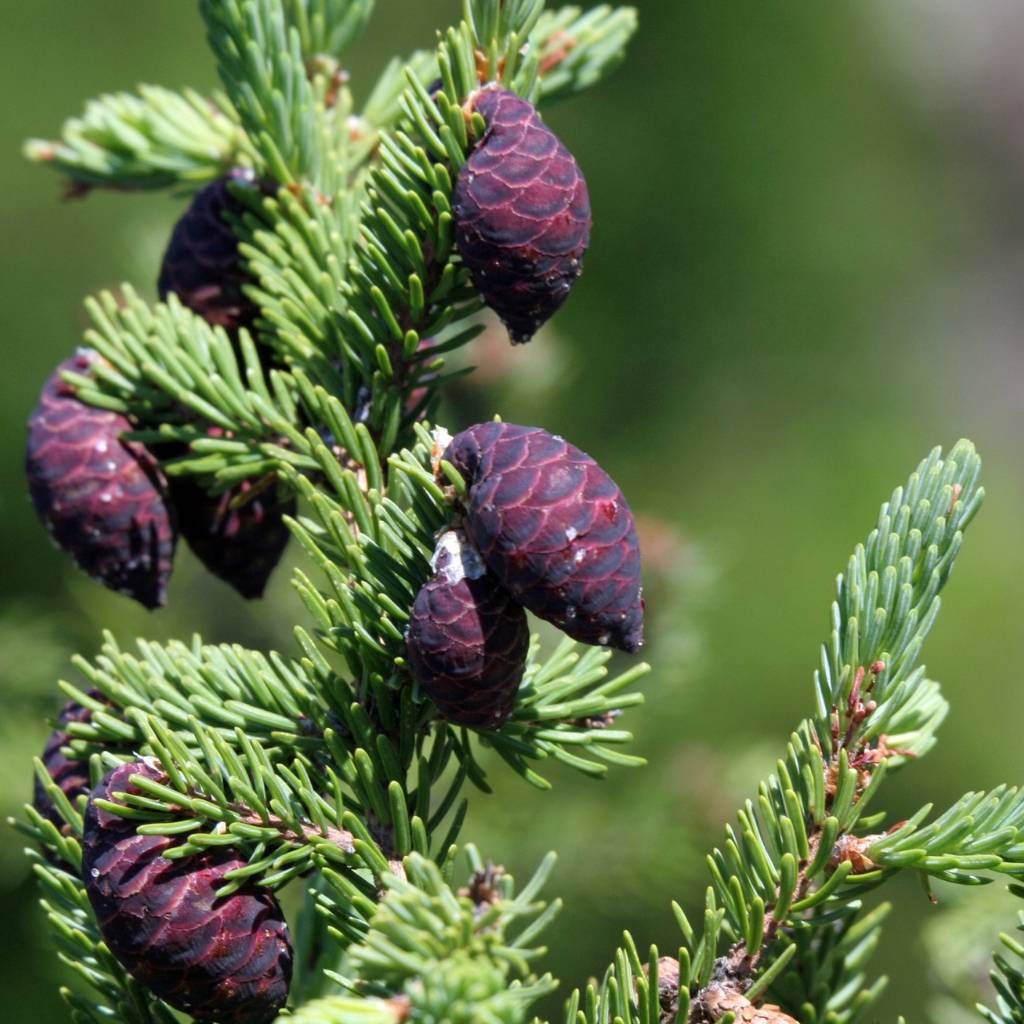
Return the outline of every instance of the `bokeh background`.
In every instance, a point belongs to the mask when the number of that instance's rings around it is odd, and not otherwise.
[[[954,706],[934,753],[893,780],[887,796],[896,820],[929,799],[943,805],[967,789],[1024,779],[1018,654],[1024,618],[1024,149],[1024,7],[1012,0],[905,0],[900,4],[710,3],[640,0],[641,29],[624,68],[597,89],[547,114],[587,173],[597,222],[585,276],[553,327],[524,352],[483,340],[472,354],[481,373],[453,396],[445,415],[455,429],[497,409],[510,421],[539,422],[599,456],[645,521],[651,606],[649,703],[628,718],[650,766],[594,783],[554,770],[555,792],[544,795],[509,777],[473,809],[467,831],[494,858],[524,872],[550,847],[562,852],[554,883],[569,905],[550,936],[552,970],[572,985],[603,969],[622,930],[675,946],[668,902],[700,900],[703,853],[811,705],[811,679],[835,574],[871,525],[879,503],[930,447],[970,435],[985,457],[989,500],[967,543],[926,658]],[[263,604],[246,605],[181,551],[168,609],[150,616],[85,580],[48,544],[27,503],[22,473],[24,423],[46,374],[76,345],[83,325],[81,297],[126,279],[152,295],[160,251],[183,198],[102,193],[64,203],[56,176],[19,158],[23,138],[51,134],[92,95],[145,82],[213,88],[215,77],[193,6],[158,0],[96,0],[90,3],[3,3],[0,296],[4,354],[0,393],[0,810],[13,814],[30,792],[29,757],[40,749],[71,652],[94,652],[104,627],[123,639],[190,635],[290,649],[290,625],[303,615],[282,568]],[[893,887],[898,904],[875,966],[893,977],[876,1019],[958,1019],[944,988],[971,995],[998,930],[1013,925],[1012,909],[996,898],[968,911],[948,894],[933,908],[910,878]],[[0,970],[6,1020],[66,1021],[55,987],[62,972],[49,952],[17,836],[0,839]],[[383,58],[424,45],[458,13],[455,1],[380,0],[377,21],[350,57],[353,83],[363,95]]]

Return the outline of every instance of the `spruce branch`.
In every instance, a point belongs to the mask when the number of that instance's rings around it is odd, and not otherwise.
[[[139,640],[136,654],[122,650],[110,633],[105,633],[101,651],[93,661],[77,656],[73,662],[88,684],[83,688],[64,681],[59,685],[69,698],[92,711],[88,721],[68,724],[74,754],[89,753],[104,745],[139,746],[146,738],[142,716],[153,715],[173,730],[188,730],[192,717],[201,716],[226,742],[235,742],[239,730],[270,745],[315,750],[323,746],[322,731],[327,721],[327,711],[319,694],[324,686],[324,668],[286,658],[275,652],[265,654],[233,645],[202,645],[196,637],[190,645],[175,640],[165,645]]]
[[[285,365],[299,367],[365,418],[383,456],[392,451],[447,378],[441,371],[445,354],[471,341],[478,329],[458,329],[458,322],[479,309],[479,302],[451,247],[451,195],[453,180],[472,140],[459,105],[490,77],[528,94],[538,79],[537,49],[547,40],[570,29],[581,38],[571,53],[581,69],[590,58],[600,70],[625,44],[629,20],[603,8],[538,28],[539,2],[490,9],[488,3],[467,6],[467,21],[443,38],[436,55],[405,68],[405,88],[393,103],[394,71],[386,73],[371,116],[381,126],[399,112],[398,126],[382,133],[373,146],[374,161],[364,183],[348,193],[339,187],[360,158],[348,151],[350,95],[336,89],[329,107],[323,74],[310,75],[302,48],[323,42],[351,12],[344,4],[309,10],[300,2],[278,10],[270,0],[208,1],[202,5],[225,85],[263,169],[285,188],[275,198],[235,193],[251,206],[251,214],[236,225],[253,279],[252,296],[262,307],[261,338]],[[106,293],[89,307],[96,326],[86,337],[123,376],[98,388],[81,381],[81,399],[129,414],[148,426],[166,420],[163,439],[210,446],[209,440],[180,422],[182,407],[220,429],[251,434],[261,418],[280,436],[295,424],[294,388],[272,371],[265,381],[252,346],[242,339],[243,367],[229,356],[224,336],[217,342],[206,325],[174,304],[147,309],[129,288],[120,301]],[[267,471],[267,454],[237,435],[219,443],[219,454],[234,454],[233,480]],[[439,67],[444,91],[435,100],[427,95],[422,79]],[[271,406],[254,412],[250,389]],[[213,380],[203,373],[215,353]]]
[[[468,847],[467,852],[474,872],[469,885],[453,893],[438,866],[416,854],[406,858],[404,874],[386,877],[387,892],[370,919],[364,938],[348,948],[338,981],[348,989],[381,999],[406,1000],[412,1019],[431,1021],[470,1021],[522,1022],[529,1004],[555,988],[552,978],[532,975],[530,965],[543,951],[529,945],[558,911],[560,903],[545,904],[536,898],[554,863],[551,854],[517,896],[511,875],[484,865],[474,847]]]
[[[65,375],[77,399],[127,416],[135,429],[123,438],[157,448],[169,476],[196,476],[211,494],[277,480],[306,501],[289,525],[327,582],[324,592],[299,572],[296,585],[319,630],[296,630],[300,660],[223,645],[139,642],[137,651],[122,651],[109,636],[95,660],[77,659],[84,685],[62,684],[82,711],[81,720],[62,722],[63,755],[88,762],[93,784],[109,769],[143,762],[118,774],[129,788],[92,797],[94,811],[125,817],[140,836],[167,837],[161,856],[175,861],[227,846],[242,859],[218,880],[217,899],[256,885],[272,890],[308,875],[311,887],[301,919],[302,995],[322,993],[330,938],[346,955],[339,981],[359,996],[357,1019],[384,1013],[427,1021],[519,1021],[554,981],[532,974],[533,939],[559,908],[535,900],[550,861],[518,897],[509,878],[468,851],[475,876],[464,892],[450,891],[455,842],[466,813],[465,782],[488,789],[469,731],[445,723],[410,683],[403,636],[411,600],[428,574],[435,535],[452,524],[453,511],[436,476],[434,440],[421,420],[446,378],[443,356],[476,336],[465,320],[481,306],[452,245],[452,181],[485,126],[464,104],[491,80],[529,96],[553,73],[551,94],[579,89],[609,69],[632,28],[606,8],[539,26],[542,0],[470,0],[461,25],[442,35],[436,53],[415,59],[386,73],[357,119],[339,55],[362,29],[373,5],[363,0],[201,0],[200,8],[227,97],[217,108],[193,95],[143,88],[137,97],[105,97],[89,108],[87,130],[68,128],[57,166],[87,183],[150,188],[207,181],[240,163],[255,168],[261,187],[229,186],[246,212],[228,215],[254,280],[249,291],[262,310],[255,334],[212,327],[175,298],[149,305],[130,288],[90,300],[87,342],[100,356],[88,372]],[[499,731],[482,737],[526,779],[547,784],[526,762],[551,757],[590,774],[640,761],[617,750],[632,738],[613,721],[640,697],[624,691],[647,667],[607,679],[607,653],[561,645],[545,663],[535,642],[524,678],[520,712]],[[104,970],[97,923],[79,885],[51,921],[60,932],[76,914],[84,920],[80,970],[129,1024],[170,1021],[167,1009],[149,997],[122,1011],[134,983]],[[40,761],[36,771],[57,816],[30,808],[22,828],[46,849],[53,876],[80,868],[85,793],[65,794]],[[72,997],[79,1020],[108,1015]],[[352,1010],[348,996],[333,996],[324,1013]],[[205,144],[223,120],[217,147]]]
[[[863,693],[876,707],[856,724],[849,740],[877,741],[914,696],[921,678],[912,674],[925,638],[935,620],[941,604],[939,594],[951,571],[966,529],[979,508],[985,493],[977,485],[981,462],[969,442],[960,441],[943,460],[940,449],[934,449],[907,481],[881,508],[878,523],[864,544],[858,546],[837,582],[837,597],[832,606],[832,634],[821,655],[821,666],[815,677],[818,706],[815,724],[824,751],[832,751],[835,733],[834,708],[839,710],[841,735],[845,735],[851,723],[851,695],[872,665],[882,666]]]
[[[912,687],[921,680],[913,671],[924,639],[939,611],[939,592],[947,580],[967,526],[980,505],[984,493],[977,485],[981,463],[969,442],[959,442],[945,459],[936,448],[882,508],[878,526],[863,547],[858,547],[838,585],[839,598],[833,606],[833,634],[816,678],[819,706],[817,718],[789,747],[793,774],[783,762],[760,796],[761,830],[752,813],[741,813],[740,823],[755,836],[768,834],[768,866],[778,870],[777,889],[762,910],[755,863],[744,858],[742,846],[732,843],[739,856],[735,866],[718,850],[711,860],[726,869],[716,876],[718,894],[727,909],[728,927],[738,938],[727,957],[715,961],[713,974],[696,980],[703,986],[694,1001],[695,1019],[705,1011],[701,1001],[712,981],[744,992],[790,917],[850,901],[845,885],[870,884],[878,879],[871,863],[848,857],[832,862],[835,845],[852,832],[878,789],[888,767],[896,767],[908,752],[891,748],[885,732],[889,722],[906,720],[907,705],[920,709]],[[939,711],[926,715],[914,742],[918,750],[927,749]],[[813,764],[813,748],[820,747],[821,764]],[[932,687],[932,700],[941,699]]]
[[[885,836],[873,832],[885,815],[866,815],[888,771],[929,750],[947,707],[937,687],[916,664],[923,640],[937,617],[940,591],[948,578],[965,530],[984,498],[978,483],[980,462],[969,442],[960,441],[944,459],[936,448],[882,508],[877,528],[855,552],[838,583],[838,599],[832,607],[833,634],[815,678],[818,714],[798,727],[776,769],[726,831],[726,842],[707,859],[712,882],[706,893],[702,931],[694,927],[680,907],[675,910],[684,941],[678,960],[679,998],[659,1011],[661,1020],[703,1022],[756,1013],[754,1007],[786,973],[797,952],[818,948],[824,956],[831,941],[821,929],[854,926],[862,894],[899,868],[914,867],[954,881],[976,882],[979,870],[1017,874],[1019,798],[1017,789],[1002,788],[990,794],[970,794],[930,825],[918,831],[928,809]],[[618,966],[589,998],[588,1021],[616,1011],[627,1021],[653,1019],[653,987],[642,988],[635,962],[631,973]],[[852,984],[833,972],[838,988],[818,992],[809,1011],[801,1005],[802,1020],[836,1000],[848,1018],[872,1002],[877,988],[855,986],[861,997],[846,1002]]]
[[[68,194],[77,196],[95,187],[127,190],[172,187],[197,187],[237,165],[250,163],[253,157],[244,134],[228,101],[220,93],[208,98],[188,89],[178,92],[155,85],[140,85],[135,92],[122,92],[103,95],[87,103],[82,115],[66,121],[57,140],[32,139],[25,144],[25,155],[32,161],[46,164],[69,179]]]
[[[345,179],[340,144],[344,136],[337,130],[333,110],[323,102],[330,84],[323,75],[311,82],[301,44],[301,32],[288,21],[283,5],[273,0],[200,0],[200,12],[206,24],[209,44],[216,58],[223,85],[255,150],[262,157],[263,169],[282,187],[305,181],[326,196],[331,196]],[[293,4],[292,11],[303,10],[304,4]]]
[[[340,56],[364,31],[373,13],[374,0],[285,0],[282,5],[287,22],[297,30],[302,53],[308,55]]]
[[[438,535],[456,526],[466,481],[441,458],[448,435],[424,422],[446,380],[445,356],[475,338],[481,300],[453,243],[453,184],[487,128],[472,101],[490,83],[536,101],[564,98],[600,80],[620,59],[637,22],[632,8],[544,11],[543,0],[465,0],[461,23],[439,35],[437,49],[387,66],[358,115],[341,57],[369,19],[373,0],[199,0],[227,99],[149,88],[94,100],[57,143],[29,143],[29,156],[62,170],[78,187],[152,188],[201,184],[239,163],[257,171],[260,188],[230,187],[243,210],[229,215],[260,311],[254,332],[215,329],[175,299],[149,305],[129,288],[90,300],[87,342],[101,357],[87,375],[65,375],[80,400],[130,417],[130,439],[158,448],[169,476],[196,476],[212,494],[273,481],[304,501],[287,523],[313,567],[293,580],[314,627],[295,631],[298,659],[226,645],[139,642],[137,652],[123,652],[109,636],[96,659],[75,661],[87,685],[61,684],[84,716],[61,724],[62,753],[88,763],[93,783],[109,767],[136,763],[130,791],[93,795],[93,809],[127,818],[140,835],[169,837],[161,855],[172,861],[228,846],[243,859],[222,877],[217,898],[254,884],[273,891],[300,877],[309,885],[299,927],[300,969],[292,1021],[520,1022],[555,982],[534,972],[537,936],[560,908],[537,899],[551,858],[517,896],[511,878],[468,846],[469,884],[455,888],[456,843],[467,812],[466,784],[490,790],[477,750],[487,746],[531,784],[549,786],[533,765],[549,757],[591,776],[641,761],[620,749],[633,738],[616,719],[642,698],[629,690],[646,665],[608,677],[608,651],[563,642],[545,659],[533,639],[513,714],[495,730],[454,727],[413,684],[405,649],[411,604],[430,573]],[[982,502],[977,454],[965,440],[944,457],[937,448],[882,507],[877,526],[841,573],[815,685],[816,707],[707,861],[711,881],[697,927],[675,906],[682,941],[677,956],[641,955],[629,933],[600,983],[568,1001],[566,1024],[740,1021],[848,1024],[864,1014],[882,990],[864,971],[888,909],[864,913],[863,895],[901,870],[969,885],[1024,874],[1024,789],[971,793],[929,822],[930,807],[885,832],[873,804],[888,773],[929,751],[949,707],[918,661],[967,527]],[[54,813],[32,806],[18,827],[45,851],[32,857],[59,953],[96,993],[93,1002],[67,993],[74,1021],[171,1024],[171,1011],[132,982],[103,943],[79,875],[85,794],[64,792],[40,760],[35,771]],[[1004,936],[991,1021],[1021,1020],[1024,946]]]
[[[552,75],[562,63],[561,89],[582,88],[602,75],[622,52],[634,25],[630,12],[601,8],[581,17],[576,10],[541,27],[541,5],[533,0],[515,5],[467,4],[465,21],[443,37],[435,57],[408,65],[400,94],[394,68],[386,70],[361,119],[353,127],[363,153],[374,159],[358,190],[360,209],[318,207],[313,196],[267,203],[248,224],[243,251],[259,284],[252,294],[265,310],[267,330],[283,338],[304,334],[344,367],[346,405],[353,409],[359,395],[382,454],[391,451],[446,379],[440,372],[445,354],[471,341],[478,331],[458,327],[481,306],[452,245],[452,193],[455,177],[483,125],[476,120],[468,128],[462,107],[482,83],[494,80],[525,95],[545,88],[539,60],[554,39],[578,40],[560,63],[548,54],[546,68]],[[424,81],[439,69],[441,92],[429,96]],[[421,408],[411,407],[407,397],[418,388],[427,390]]]
[[[595,84],[615,69],[624,58],[626,46],[637,28],[637,12],[635,8],[601,4],[585,11],[574,5],[544,11],[530,35],[529,45],[537,51],[538,84],[537,97],[543,103],[561,100]]]
[[[766,989],[766,996],[804,1024],[851,1024],[864,1016],[884,990],[888,979],[882,976],[869,983],[865,967],[879,944],[883,923],[891,911],[891,904],[881,904],[866,914],[857,900],[840,916],[821,926],[810,924],[804,928],[798,927],[785,939],[795,947],[795,952],[788,957],[784,968]]]
[[[923,808],[899,827],[880,837],[862,837],[857,843],[864,852],[865,863],[886,870],[912,869],[945,881],[963,884],[981,884],[991,880],[978,872],[991,872],[1017,877],[1024,875],[1024,791],[1017,787],[1000,786],[987,793],[968,793],[927,825],[920,824],[930,810],[930,806]]]
[[[108,760],[137,751],[155,758],[170,777],[161,787],[141,778],[142,798],[128,797],[114,813],[149,814],[146,832],[188,835],[177,856],[185,856],[197,846],[229,843],[251,849],[253,861],[245,875],[257,874],[266,884],[277,885],[322,860],[348,862],[342,854],[358,852],[376,873],[388,869],[389,861],[414,849],[429,853],[431,831],[444,823],[451,799],[427,816],[430,791],[440,782],[453,752],[444,746],[430,753],[416,729],[408,692],[396,698],[391,721],[402,723],[391,739],[377,734],[355,690],[329,667],[311,640],[302,636],[311,656],[299,663],[234,647],[139,644],[142,659],[120,652],[110,637],[95,665],[80,659],[77,664],[96,694],[62,683],[66,692],[93,712],[89,722],[74,723],[69,754],[78,757],[102,751]],[[419,790],[405,796],[408,771],[418,763]]]

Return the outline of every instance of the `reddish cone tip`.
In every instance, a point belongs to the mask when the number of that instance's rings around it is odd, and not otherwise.
[[[465,507],[467,530],[489,569],[523,606],[579,641],[635,652],[643,644],[643,610],[640,550],[633,516],[619,488],[591,457],[543,429],[490,422],[471,427],[454,438],[443,456],[463,474],[468,486]]]
[[[168,837],[137,835],[136,823],[96,807],[95,799],[113,800],[118,793],[139,792],[128,780],[136,774],[163,782],[167,777],[149,761],[138,761],[117,767],[98,784],[91,796],[84,819],[82,876],[105,943],[121,964],[138,981],[171,1006],[200,1021],[216,1021],[225,1024],[269,1024],[286,1003],[292,970],[292,952],[288,929],[276,897],[253,886],[218,900],[213,896],[229,871],[242,867],[246,862],[226,846],[180,860],[168,860],[161,854],[179,841]]]
[[[435,575],[420,589],[413,606],[407,634],[407,656],[414,677],[446,718],[455,724],[484,729],[495,729],[506,721],[515,708],[519,686],[523,676],[530,635],[525,612],[498,583],[458,531],[449,531],[441,537],[434,560]]]
[[[532,104],[514,94],[491,86],[476,94],[475,109],[487,122],[487,130],[460,170],[453,197],[456,246],[479,293],[507,326],[513,343],[528,342],[539,327],[561,306],[582,269],[582,259],[589,243],[591,216],[587,187],[576,161],[557,137],[544,124]]]
[[[183,478],[171,481],[171,495],[178,517],[181,534],[192,550],[210,572],[230,585],[243,597],[249,599],[260,598],[290,539],[290,532],[282,517],[296,514],[296,501],[292,495],[279,496],[275,483],[235,508],[230,507],[237,498],[251,494],[253,485],[246,481],[225,494],[209,495],[194,478]]]
[[[246,207],[228,190],[229,183],[246,184],[269,192],[270,185],[258,183],[250,169],[236,169],[207,185],[196,194],[188,208],[175,225],[163,259],[157,286],[161,300],[173,291],[186,306],[210,323],[235,331],[242,327],[251,328],[259,314],[258,306],[244,294],[244,286],[252,281],[243,266],[235,233],[225,218],[225,212],[239,217]]]
[[[140,602],[149,609],[163,605],[171,572],[176,536],[172,515],[165,501],[166,482],[157,462],[142,445],[119,440],[133,426],[125,416],[81,403],[60,377],[65,370],[87,373],[99,357],[91,350],[83,350],[61,364],[43,387],[39,402],[28,422],[26,470],[32,500],[38,515],[54,541],[93,579]]]

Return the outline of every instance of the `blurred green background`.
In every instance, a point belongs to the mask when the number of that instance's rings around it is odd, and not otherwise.
[[[641,29],[624,68],[598,88],[547,113],[587,172],[596,224],[585,276],[552,328],[525,351],[477,343],[478,382],[459,390],[445,412],[454,429],[497,409],[508,420],[541,423],[597,455],[646,521],[651,617],[649,703],[627,719],[650,766],[593,784],[556,769],[552,794],[503,778],[494,799],[476,802],[466,831],[495,859],[524,872],[550,847],[563,855],[553,884],[569,905],[550,936],[550,968],[572,985],[603,969],[623,928],[674,947],[669,899],[693,905],[703,888],[702,854],[811,705],[811,679],[835,574],[872,524],[879,503],[930,447],[970,435],[985,457],[989,500],[968,541],[926,659],[954,708],[926,765],[908,767],[888,788],[894,820],[932,799],[942,806],[965,790],[1024,779],[1020,724],[1024,701],[1014,660],[1024,618],[1024,467],[1020,442],[1024,421],[1024,139],[1022,135],[1024,9],[990,0],[825,5],[806,0],[779,5],[641,0]],[[70,653],[94,651],[106,626],[120,638],[189,635],[290,649],[290,627],[302,614],[282,568],[265,603],[246,605],[181,551],[167,609],[151,616],[85,580],[49,545],[28,504],[22,474],[24,423],[45,376],[79,341],[82,296],[127,278],[151,295],[162,244],[184,201],[179,196],[102,194],[64,203],[57,177],[18,158],[23,137],[51,134],[92,95],[145,82],[212,88],[215,77],[193,6],[158,0],[96,0],[88,4],[7,1],[0,81],[4,102],[0,222],[5,371],[0,377],[0,783],[2,812],[13,813],[30,791],[29,757],[40,749]],[[7,1020],[66,1021],[55,987],[60,969],[50,954],[16,835],[0,843],[0,967]],[[933,909],[910,878],[893,887],[899,903],[875,966],[893,977],[877,1019],[931,1014],[923,994],[939,983],[926,966],[920,929],[949,912],[945,898]],[[455,1],[380,0],[377,20],[349,60],[357,95],[386,56],[424,45],[458,13]],[[993,909],[984,944],[1013,919],[1002,904]]]

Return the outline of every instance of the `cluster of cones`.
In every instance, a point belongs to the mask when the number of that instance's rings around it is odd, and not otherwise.
[[[434,573],[415,598],[407,638],[407,657],[416,680],[451,722],[480,728],[497,728],[512,714],[525,670],[529,636],[526,609],[578,641],[634,652],[643,644],[643,603],[639,544],[633,515],[619,487],[592,458],[564,440],[538,428],[493,422],[473,426],[452,439],[441,456],[463,476],[467,490],[460,504],[461,525],[441,536],[432,564]]]
[[[124,440],[124,434],[146,426],[116,412],[84,404],[63,377],[67,370],[87,377],[103,363],[97,352],[83,348],[59,365],[44,386],[37,406],[29,419],[26,470],[34,508],[55,542],[93,579],[154,609],[164,603],[178,537],[183,537],[208,570],[248,598],[260,597],[290,538],[283,516],[294,513],[294,498],[280,493],[274,476],[215,494],[194,476],[168,478],[154,452],[138,442]],[[160,271],[159,288],[162,298],[172,293],[211,323],[225,328],[233,336],[253,326],[259,310],[243,295],[244,277],[235,236],[223,214],[240,212],[241,204],[229,191],[228,183],[251,184],[251,175],[237,171],[201,189],[174,229]],[[210,437],[224,434],[212,425],[206,429]]]

